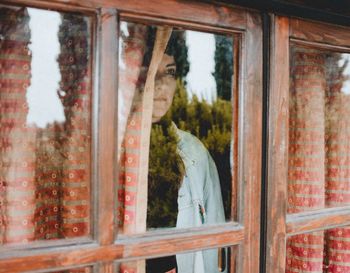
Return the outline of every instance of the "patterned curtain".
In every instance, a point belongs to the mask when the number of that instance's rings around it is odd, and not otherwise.
[[[326,81],[325,80],[325,58],[316,51],[299,47],[292,49],[291,77],[292,77],[290,89],[289,152],[288,213],[293,213],[316,209],[324,208],[325,202],[324,190],[325,186],[325,96]],[[323,231],[311,234],[301,235],[294,236],[287,241],[287,257],[286,272],[290,273],[295,272],[322,272],[323,256]]]
[[[139,170],[137,168],[141,147],[141,142],[140,135],[142,110],[140,100],[140,95],[135,95],[143,84],[145,79],[141,77],[141,70],[146,44],[147,26],[138,24],[122,22],[125,29],[121,31],[120,46],[121,54],[119,62],[120,73],[119,82],[119,109],[118,118],[119,126],[118,130],[119,152],[118,156],[119,162],[118,199],[118,223],[120,232],[124,234],[130,234],[134,233],[135,215],[134,209],[136,200],[136,192],[135,192]]]
[[[120,121],[118,138],[121,143],[120,155],[118,155],[119,161],[118,201],[118,220],[120,233],[125,234],[134,234],[146,231],[147,199],[147,187],[148,155],[153,101],[154,81],[158,66],[161,60],[171,33],[171,29],[158,27],[157,34],[150,65],[146,71],[142,64],[146,46],[147,26],[139,24],[127,23],[127,32],[129,36],[121,38],[120,80],[119,99],[124,105],[119,107],[123,110],[119,114],[118,122]],[[120,266],[119,271],[123,273],[129,273],[136,272],[140,273],[145,271],[145,265],[144,261],[136,261],[138,262],[122,263]],[[126,122],[126,128],[123,127]]]
[[[61,204],[61,210],[62,236],[66,238],[87,235],[90,233],[90,202],[90,177],[91,161],[90,157],[91,137],[91,85],[90,38],[89,25],[86,18],[80,16],[64,14],[62,18],[59,35],[61,48],[61,53],[58,60],[59,60],[62,79],[61,84],[61,89],[63,92],[61,99],[65,111],[66,121],[64,124],[65,138],[62,143],[64,160],[62,165]]]
[[[35,240],[65,238],[90,235],[90,169],[91,123],[90,50],[89,23],[83,16],[62,14],[59,34],[60,52],[58,59],[61,75],[60,97],[64,110],[66,121],[62,123],[57,122],[49,124],[44,128],[27,124],[28,106],[26,97],[31,78],[31,53],[28,46],[31,41],[29,22],[30,18],[26,8],[17,9],[1,8],[0,13],[0,111],[0,214],[0,243],[17,243]]]
[[[1,40],[0,41],[0,118],[0,160],[0,243],[18,243],[31,241],[35,239],[34,232],[35,223],[34,219],[35,199],[35,177],[34,179],[36,155],[35,153],[36,131],[34,128],[28,128],[26,124],[26,119],[28,112],[28,105],[26,101],[26,94],[27,88],[30,84],[31,74],[31,56],[28,47],[30,40],[30,30],[28,26],[29,17],[26,9],[10,9],[0,8],[0,15],[1,22],[0,27]]]
[[[147,26],[138,24],[122,22],[120,42],[120,47],[121,53],[119,61],[119,83],[118,100],[119,104],[118,123],[118,148],[122,147],[117,150],[119,163],[118,198],[118,204],[117,213],[119,230],[118,232],[122,234],[134,234],[136,226],[136,202],[137,186],[139,174],[139,166],[141,146],[141,131],[142,115],[141,98],[139,91],[144,85],[145,78],[141,72],[143,59],[146,47]],[[120,263],[119,272],[124,273],[131,273],[140,272],[140,268],[144,268],[143,264],[139,262]]]
[[[134,99],[137,88],[144,84],[145,78],[143,77],[144,73],[141,73],[143,58],[146,47],[147,26],[141,24],[121,22],[120,35],[119,42],[120,46],[119,67],[119,81],[118,104],[118,125],[119,123],[118,132],[118,151],[124,141],[127,123],[130,119],[129,117],[130,113],[137,111],[136,107],[138,103]],[[134,103],[134,107],[132,110],[131,108]]]
[[[344,76],[344,70],[348,64],[346,61],[343,65],[339,65],[343,54],[334,53],[327,56],[327,87],[326,115],[327,119],[326,134],[326,163],[327,168],[326,179],[326,205],[330,207],[343,206],[350,205],[350,156],[348,151],[350,150],[350,106],[350,99],[348,95],[342,91],[344,81],[350,80]],[[329,273],[343,272],[347,273],[350,272],[350,228],[337,228],[325,232],[326,248],[326,253],[325,268]]]
[[[350,122],[349,118],[350,110],[349,106],[350,100],[349,95],[343,92],[344,81],[348,80],[344,75],[344,70],[348,63],[341,64],[341,54],[306,48],[299,46],[293,46],[291,52],[291,65],[289,149],[288,213],[294,213],[327,207],[344,206],[350,204],[350,159],[348,151],[350,147]],[[286,272],[350,272],[350,228],[337,228],[331,230],[293,236],[287,242],[287,251]]]

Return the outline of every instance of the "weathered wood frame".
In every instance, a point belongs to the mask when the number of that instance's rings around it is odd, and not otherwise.
[[[268,164],[268,190],[267,219],[267,252],[266,272],[273,273],[284,273],[286,260],[286,241],[289,236],[350,225],[350,206],[324,209],[299,213],[287,214],[287,202],[288,194],[287,190],[288,176],[288,153],[289,87],[289,51],[291,43],[301,44],[323,49],[344,52],[350,52],[350,28],[338,26],[328,24],[278,16],[273,16],[271,31],[271,50],[270,61],[271,65],[269,107]]]
[[[136,0],[88,0],[84,1],[74,0],[4,0],[4,4],[19,5],[63,11],[86,13],[96,18],[94,45],[95,58],[94,65],[95,76],[94,90],[95,106],[93,111],[96,121],[93,136],[96,142],[94,171],[96,178],[93,185],[95,190],[95,228],[91,238],[85,238],[44,242],[35,242],[21,247],[9,247],[3,246],[0,250],[0,272],[48,271],[99,264],[99,272],[113,272],[113,262],[160,256],[180,252],[234,245],[238,246],[237,272],[254,273],[259,271],[261,159],[262,119],[262,26],[260,14],[241,9],[206,3],[175,0],[149,0],[140,2]],[[234,135],[234,143],[238,144],[233,156],[238,160],[234,175],[233,196],[238,196],[237,214],[235,218],[239,221],[216,226],[167,231],[151,232],[141,235],[116,238],[114,207],[115,201],[117,167],[115,153],[111,147],[116,147],[117,129],[117,78],[118,62],[117,35],[119,18],[133,19],[150,22],[172,24],[198,30],[225,33],[240,34],[238,69],[234,82],[234,94],[239,98],[234,103],[234,118],[237,122],[238,133]]]

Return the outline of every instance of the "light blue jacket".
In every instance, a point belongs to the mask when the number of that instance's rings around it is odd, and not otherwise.
[[[178,197],[178,214],[176,227],[180,228],[193,227],[197,227],[209,224],[225,223],[225,218],[219,179],[215,164],[209,153],[202,143],[195,137],[189,133],[176,128],[179,139],[178,147],[179,153],[185,165],[185,176],[182,185],[179,190]],[[218,249],[212,249],[210,250],[200,251],[192,253],[178,254],[176,256],[179,273],[219,273],[218,262]],[[223,272],[227,272],[226,268]]]

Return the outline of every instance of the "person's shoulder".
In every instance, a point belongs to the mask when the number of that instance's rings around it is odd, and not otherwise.
[[[180,140],[185,141],[183,142],[190,143],[196,145],[202,145],[201,141],[195,136],[190,133],[190,132],[179,129],[176,130],[178,130],[178,134],[180,138]]]
[[[179,148],[184,152],[187,154],[192,155],[196,155],[200,157],[205,156],[207,152],[207,150],[203,144],[197,137],[186,131],[180,130],[182,129],[177,129],[178,134],[179,138]]]

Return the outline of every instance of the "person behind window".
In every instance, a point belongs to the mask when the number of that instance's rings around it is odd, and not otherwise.
[[[148,228],[174,227],[181,228],[192,227],[225,222],[225,218],[219,179],[215,163],[204,145],[193,135],[178,128],[169,118],[168,112],[171,107],[177,87],[179,63],[176,55],[179,51],[174,44],[179,36],[173,34],[156,73],[152,119],[153,126],[151,135],[149,176],[147,223]],[[219,268],[219,264],[218,249],[176,255],[169,257],[148,260],[146,264],[146,273],[153,273],[176,272],[183,273],[207,273],[226,272],[226,268]],[[226,259],[224,253],[222,258]],[[183,67],[180,68],[183,74]],[[182,57],[180,61],[184,62]]]

